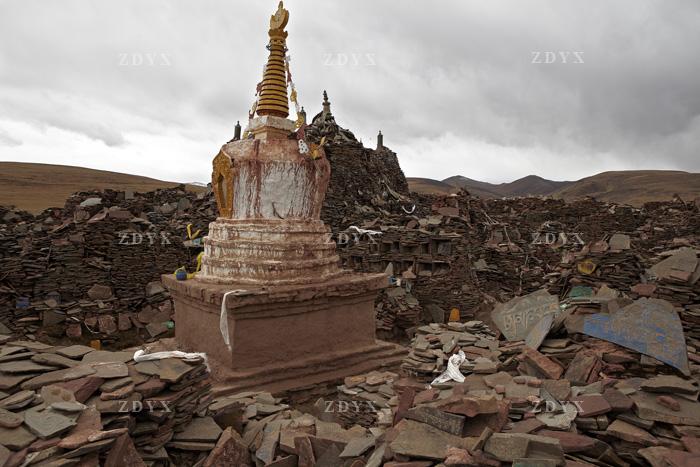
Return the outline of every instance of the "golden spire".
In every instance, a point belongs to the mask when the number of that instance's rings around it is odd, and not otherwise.
[[[284,29],[289,19],[289,12],[282,6],[284,2],[280,1],[276,13],[271,16],[269,33],[270,41],[268,47],[270,54],[264,72],[256,110],[258,116],[268,115],[286,118],[289,114],[287,87],[287,74],[285,58],[286,52],[286,38],[288,34]]]

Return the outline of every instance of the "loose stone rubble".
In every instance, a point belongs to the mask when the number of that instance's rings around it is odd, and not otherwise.
[[[101,351],[82,345],[52,346],[33,341],[19,340],[3,335],[0,339],[0,442],[6,450],[0,460],[2,466],[36,465],[99,465],[111,466],[134,465],[167,465],[172,461],[185,466],[202,451],[211,452],[222,431],[207,414],[211,399],[211,383],[205,360],[198,358],[186,360],[171,358],[149,361],[133,362],[134,351]]]

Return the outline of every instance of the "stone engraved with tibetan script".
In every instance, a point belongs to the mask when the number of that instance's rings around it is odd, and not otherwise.
[[[557,297],[549,294],[546,290],[541,290],[522,297],[518,297],[506,303],[497,305],[492,313],[492,319],[506,338],[510,341],[522,340],[526,338],[531,329],[540,321],[543,316],[552,313],[557,313],[559,310],[559,302]]]

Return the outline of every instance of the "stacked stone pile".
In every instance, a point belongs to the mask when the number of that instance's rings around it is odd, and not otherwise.
[[[194,270],[201,240],[214,213],[214,204],[211,197],[186,193],[183,187],[141,194],[110,191],[80,193],[69,198],[63,210],[49,209],[32,220],[22,217],[18,221],[0,226],[0,260],[4,268],[0,280],[0,315],[6,325],[19,334],[32,334],[49,326],[51,335],[58,337],[62,334],[75,339],[88,332],[92,338],[100,338],[131,328],[129,317],[152,308],[170,307],[169,298],[162,286],[150,283],[159,280],[160,274],[173,271],[182,266]]]
[[[80,345],[60,347],[2,336],[0,350],[0,465],[26,465],[47,462],[53,465],[71,465],[77,461],[83,465],[166,465],[173,459],[183,459],[213,449],[203,441],[215,431],[214,443],[222,429],[211,427],[206,416],[211,397],[211,385],[206,363],[202,358],[183,359],[173,358],[134,362],[134,351],[107,352]],[[190,439],[193,430],[199,434],[197,440]]]

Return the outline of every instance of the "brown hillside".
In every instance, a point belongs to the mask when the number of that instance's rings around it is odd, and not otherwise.
[[[605,172],[582,179],[569,186],[555,192],[553,196],[570,200],[587,196],[591,196],[601,200],[640,206],[645,202],[654,201],[669,201],[675,193],[688,202],[700,196],[700,173],[691,173],[679,171],[642,170],[640,171],[617,171]]]
[[[440,181],[426,178],[407,177],[410,191],[425,194],[451,194],[457,192],[459,188]]]
[[[467,189],[471,194],[486,198],[492,198],[542,195],[565,199],[569,201],[589,196],[594,197],[602,201],[607,201],[638,206],[650,201],[670,201],[675,193],[688,202],[700,197],[700,174],[681,171],[643,170],[641,171],[617,171],[605,172],[573,182],[550,181],[537,176],[528,176],[510,183],[494,184],[473,180],[462,176],[454,176],[441,181],[422,178],[408,180],[420,180],[411,185],[412,190],[419,191],[413,186],[419,184],[424,193],[442,194],[448,192],[445,188],[446,184]]]
[[[455,176],[447,178],[443,182],[455,186],[465,188],[471,193],[484,198],[491,198],[544,195],[549,195],[573,183],[568,181],[554,181],[545,179],[535,175],[530,175],[508,183],[494,184],[475,180],[460,176]]]
[[[162,188],[178,186],[179,183],[162,181],[146,177],[78,167],[32,163],[10,162],[0,162],[0,205],[14,205],[21,209],[36,213],[50,207],[63,207],[65,199],[75,192],[93,190],[102,190],[108,188],[118,190],[132,190],[136,192],[144,192]],[[188,189],[196,192],[204,188],[188,184]]]

